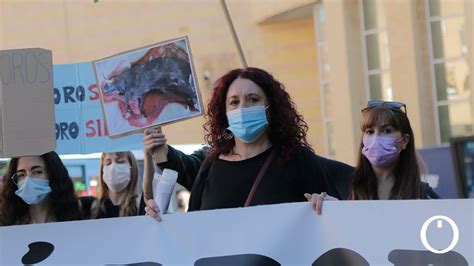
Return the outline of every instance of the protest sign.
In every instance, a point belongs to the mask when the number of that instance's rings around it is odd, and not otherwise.
[[[143,134],[135,134],[115,140],[109,138],[102,112],[100,102],[99,90],[94,76],[93,67],[91,62],[82,62],[84,63],[53,65],[54,79],[54,100],[56,119],[55,125],[57,146],[56,151],[60,154],[83,154],[99,152],[113,152],[143,149]]]
[[[347,201],[325,201],[322,215],[316,215],[306,202],[209,211],[202,211],[164,215],[160,224],[148,216],[4,227],[0,227],[0,265],[17,265],[41,263],[41,265],[66,265],[70,264],[85,265],[121,264],[126,265],[358,265],[474,265],[474,199],[460,200]]]
[[[100,93],[103,112],[110,137],[119,137],[133,132],[142,131],[146,128],[158,125],[163,125],[201,115],[203,111],[202,103],[194,72],[191,55],[187,37],[172,40],[118,54],[104,59],[94,61],[94,69]]]
[[[54,150],[56,145],[55,138],[53,95],[52,51],[39,48],[31,48],[0,51],[0,157],[14,157],[28,155],[39,155]]]

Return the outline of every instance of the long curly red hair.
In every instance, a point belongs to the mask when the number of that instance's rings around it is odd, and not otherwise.
[[[273,147],[278,149],[278,153],[281,161],[284,162],[291,158],[303,146],[312,150],[306,138],[308,127],[302,116],[297,112],[295,103],[292,101],[283,84],[278,81],[269,73],[264,70],[252,67],[236,69],[230,71],[217,80],[214,85],[212,98],[208,104],[208,110],[206,116],[207,122],[203,125],[205,132],[205,139],[211,146],[211,153],[214,155],[231,153],[235,144],[234,138],[228,140],[223,137],[223,133],[229,125],[228,124],[226,113],[226,98],[229,87],[237,78],[244,78],[252,81],[260,87],[268,98],[269,107],[267,111],[269,115],[269,123],[268,134]]]

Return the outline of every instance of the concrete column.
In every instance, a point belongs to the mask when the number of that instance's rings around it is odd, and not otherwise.
[[[354,165],[356,162],[356,157],[360,141],[360,109],[365,106],[367,99],[364,83],[363,49],[361,39],[361,33],[359,13],[359,4],[357,0],[328,0],[323,2],[325,6],[327,19],[327,25],[330,30],[327,31],[328,57],[331,68],[330,79],[330,83],[333,90],[333,101],[335,106],[333,115],[334,137],[334,141],[336,153],[336,159]]]

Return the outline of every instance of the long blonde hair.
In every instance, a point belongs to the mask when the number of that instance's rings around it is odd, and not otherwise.
[[[131,168],[130,177],[130,181],[126,188],[126,194],[120,206],[119,216],[133,216],[138,215],[138,183],[139,175],[138,164],[136,159],[132,152],[129,151],[125,152],[114,152],[118,156],[127,158],[127,159],[130,164]],[[103,179],[103,169],[104,165],[105,157],[108,153],[103,153],[101,157],[100,163],[99,176],[99,187],[98,202],[96,201],[92,207],[92,216],[96,218],[100,210],[105,210],[105,202],[109,197],[109,189]]]

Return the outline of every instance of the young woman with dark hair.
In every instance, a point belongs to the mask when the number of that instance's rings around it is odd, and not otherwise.
[[[7,172],[5,176],[5,184],[2,195],[2,203],[0,214],[0,224],[4,226],[11,225],[15,225],[50,222],[69,221],[82,219],[82,214],[79,201],[75,194],[72,181],[69,176],[68,172],[56,152],[52,151],[39,156],[28,156],[13,158],[10,160]]]
[[[405,104],[397,102],[369,101],[367,107],[362,110],[361,125],[362,137],[359,150],[358,161],[352,180],[348,200],[368,200],[415,199],[440,198],[427,184],[420,181],[424,169],[419,157],[416,152],[414,135],[406,111]],[[322,201],[334,198],[324,194],[305,195],[319,214],[320,213]]]
[[[170,168],[178,171],[178,182],[191,191],[190,210],[202,210],[304,201],[304,192],[317,193],[325,191],[342,198],[346,197],[353,167],[315,155],[306,139],[307,125],[299,113],[283,85],[267,72],[261,69],[249,67],[230,71],[219,79],[215,84],[212,97],[209,103],[204,128],[206,141],[210,145],[210,149],[187,156],[167,146],[168,161],[158,165],[162,168]],[[162,146],[166,141],[164,134],[159,131],[148,131],[144,136],[145,158],[145,172],[144,179],[151,179],[153,174],[152,153],[154,148]],[[159,220],[158,209],[153,200],[148,200],[146,209],[148,214]]]

